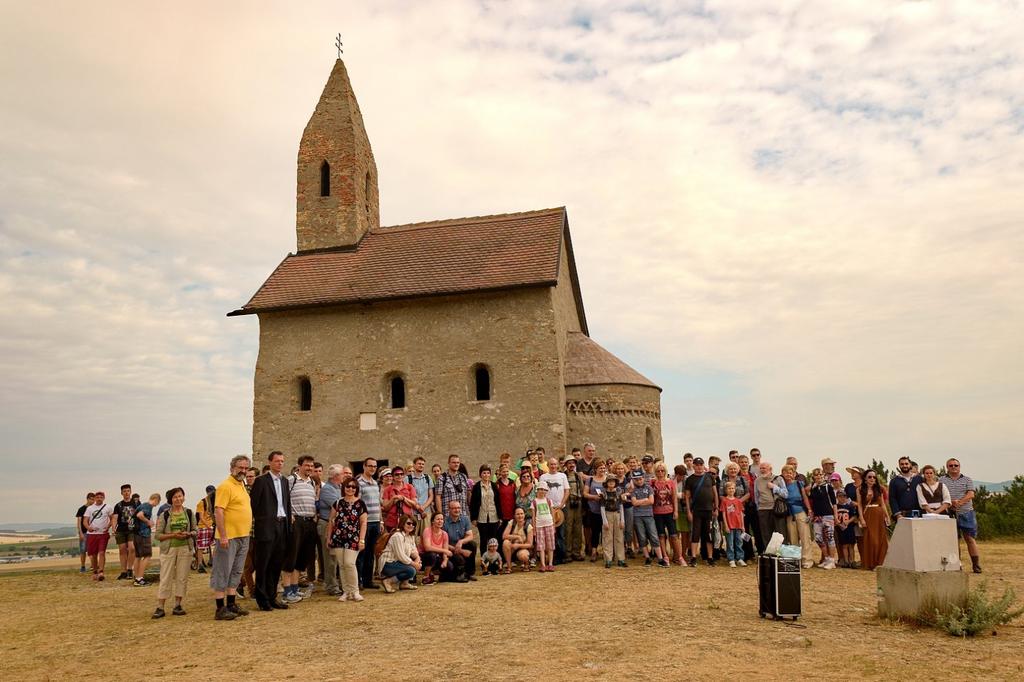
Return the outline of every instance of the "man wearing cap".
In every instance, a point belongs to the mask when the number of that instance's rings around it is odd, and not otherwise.
[[[898,459],[898,470],[889,483],[889,501],[895,523],[898,518],[912,516],[915,511],[919,513],[920,509],[917,490],[923,480],[921,476],[913,473],[911,460],[904,455]]]
[[[649,483],[655,478],[654,469],[655,458],[649,454],[645,454],[641,460],[641,465],[645,480]]]
[[[821,468],[826,481],[830,481],[833,473],[835,473],[835,469],[836,461],[828,457],[827,457],[821,460]]]
[[[702,544],[705,552],[703,555],[708,566],[714,566],[714,549],[711,534],[711,521],[719,505],[718,491],[714,476],[705,471],[703,458],[698,457],[693,460],[694,474],[686,480],[684,491],[688,519],[691,525],[691,566],[697,566],[697,557],[702,554]]]
[[[547,499],[551,507],[553,515],[557,510],[561,512],[564,521],[560,525],[556,523],[555,536],[554,564],[559,565],[565,563],[566,554],[565,529],[564,517],[565,509],[569,499],[568,494],[569,481],[565,473],[559,471],[559,463],[556,457],[552,457],[547,460],[548,471],[540,476],[540,480],[547,484],[548,490]]]

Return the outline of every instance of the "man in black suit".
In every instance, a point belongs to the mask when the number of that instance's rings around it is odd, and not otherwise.
[[[250,494],[254,523],[254,539],[255,599],[261,611],[289,608],[277,598],[277,590],[291,529],[291,507],[288,483],[281,475],[285,456],[279,451],[272,451],[268,457],[270,470],[254,480]]]

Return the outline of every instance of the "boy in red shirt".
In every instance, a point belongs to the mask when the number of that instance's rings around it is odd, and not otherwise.
[[[736,487],[734,482],[725,482],[725,497],[720,500],[720,509],[722,517],[722,530],[726,540],[726,552],[730,567],[746,566],[743,556],[742,536],[745,527],[744,520],[744,503],[735,495]]]

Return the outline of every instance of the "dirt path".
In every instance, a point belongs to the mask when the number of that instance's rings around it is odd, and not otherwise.
[[[754,675],[761,679],[839,676],[846,679],[934,680],[939,669],[962,679],[1024,679],[1024,622],[1004,627],[998,635],[960,641],[940,632],[876,620],[874,574],[860,571],[805,571],[803,585],[804,615],[795,626],[758,618],[754,568],[631,568],[608,570],[590,563],[561,567],[557,573],[489,577],[468,585],[445,584],[392,595],[372,592],[362,604],[340,603],[321,594],[286,611],[253,614],[236,622],[215,622],[206,576],[192,575],[186,617],[150,620],[157,588],[136,588],[110,580],[100,585],[71,572],[9,571],[0,576],[5,600],[0,616],[4,678],[68,680],[89,672],[122,670],[146,679],[392,679],[396,680],[569,678],[682,680]],[[1024,544],[995,544],[982,547],[989,588],[1000,593],[1009,584],[1024,596]]]

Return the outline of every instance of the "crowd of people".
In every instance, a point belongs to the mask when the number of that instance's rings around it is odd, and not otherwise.
[[[473,479],[456,454],[449,455],[445,468],[417,456],[408,466],[379,467],[376,458],[366,458],[357,472],[337,463],[325,468],[310,456],[301,456],[289,475],[284,474],[285,454],[274,450],[261,470],[242,454],[230,460],[228,477],[217,486],[209,486],[194,511],[185,505],[186,493],[180,486],[142,501],[127,483],[120,488],[121,499],[111,507],[103,492],[90,492],[75,516],[80,538],[81,572],[105,581],[105,553],[111,534],[119,547],[120,579],[144,588],[154,540],[160,547],[160,579],[154,618],[164,618],[167,599],[174,598],[173,615],[182,615],[190,570],[209,571],[217,620],[231,620],[249,613],[238,601],[251,596],[260,611],[283,609],[309,598],[317,585],[340,601],[362,602],[368,589],[392,593],[445,582],[464,583],[515,571],[547,573],[570,561],[602,562],[605,569],[629,567],[632,559],[644,566],[696,568],[701,559],[710,567],[721,561],[740,569],[764,551],[774,532],[800,547],[803,567],[872,569],[884,563],[890,528],[900,516],[947,514],[956,518],[975,572],[980,573],[973,506],[974,486],[955,459],[947,460],[942,477],[932,464],[920,468],[906,456],[887,485],[872,468],[847,467],[851,480],[846,483],[830,457],[806,475],[799,472],[797,458],[789,457],[777,473],[756,447],[747,454],[731,451],[727,459],[686,456],[671,469],[650,455],[601,459],[592,442],[564,457],[547,457],[543,447],[532,448],[514,464],[510,453],[500,454],[496,467],[484,464]]]

